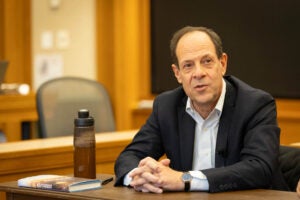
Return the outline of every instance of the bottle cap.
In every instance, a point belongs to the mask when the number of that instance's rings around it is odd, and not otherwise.
[[[90,116],[89,115],[89,111],[86,109],[80,109],[78,112],[78,118],[75,118],[74,122],[75,126],[93,126],[94,124],[94,118]]]

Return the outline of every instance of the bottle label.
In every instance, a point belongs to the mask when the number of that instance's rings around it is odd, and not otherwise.
[[[94,147],[95,145],[95,137],[94,133],[85,132],[85,133],[82,132],[81,134],[74,136],[74,143],[75,147]]]

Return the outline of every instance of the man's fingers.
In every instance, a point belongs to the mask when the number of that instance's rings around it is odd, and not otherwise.
[[[154,159],[150,157],[148,157],[144,158],[144,159],[140,161],[139,166],[139,168],[144,168],[144,169],[148,168],[148,171],[156,171],[158,168],[160,163]]]
[[[162,189],[152,184],[148,183],[147,183],[143,185],[144,190],[148,192],[157,193],[161,193],[164,191]]]
[[[170,159],[163,159],[159,162],[165,166],[169,166],[170,164]]]
[[[130,172],[129,176],[133,178],[133,177],[138,176],[143,176],[144,173],[151,173],[149,174],[156,172],[154,171],[150,168],[147,166],[142,166],[144,167],[139,167],[134,170],[131,172]]]
[[[144,192],[144,193],[148,192],[157,193],[163,193],[163,190],[162,189],[151,184],[145,184],[141,186],[136,186],[133,188],[137,191]]]
[[[138,176],[132,176],[134,177],[130,184],[132,187],[145,184],[145,183],[149,183],[160,184],[159,182],[159,178],[153,174],[148,172],[145,172],[143,173]]]
[[[140,167],[146,164],[146,163],[151,161],[154,160],[154,159],[150,157],[147,157],[143,159],[139,162],[139,167]]]
[[[143,191],[143,186],[135,186],[133,187],[136,191],[141,192]]]
[[[141,175],[143,172],[144,174],[144,169],[140,168],[136,168],[131,172],[129,173],[129,177],[132,177],[133,179],[133,177]]]
[[[159,178],[154,174],[147,172],[142,174],[142,178],[143,178],[148,182],[156,184],[161,184],[159,182]]]
[[[147,181],[143,178],[140,176],[135,176],[131,182],[130,181],[130,186],[134,187],[142,185],[146,183]]]

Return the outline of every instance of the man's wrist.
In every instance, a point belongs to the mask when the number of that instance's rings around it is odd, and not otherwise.
[[[182,176],[181,177],[182,182],[183,180],[184,186],[184,191],[186,192],[190,191],[191,184],[192,178],[193,178],[189,172],[183,172]]]
[[[200,171],[189,171],[189,172],[192,176],[193,178],[191,182],[191,187],[190,191],[208,191],[209,189],[209,184],[206,176]]]
[[[132,177],[130,177],[130,173],[134,171],[136,168],[135,168],[132,170],[124,176],[123,183],[124,186],[129,186],[132,180]]]

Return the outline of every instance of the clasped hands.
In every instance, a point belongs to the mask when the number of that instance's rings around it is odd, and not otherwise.
[[[176,171],[169,167],[170,161],[169,159],[164,159],[157,161],[151,157],[147,157],[141,160],[137,168],[128,174],[132,179],[130,185],[137,191],[145,192],[160,193],[164,191],[182,191],[184,188],[184,184],[182,180],[181,181],[182,172]]]

